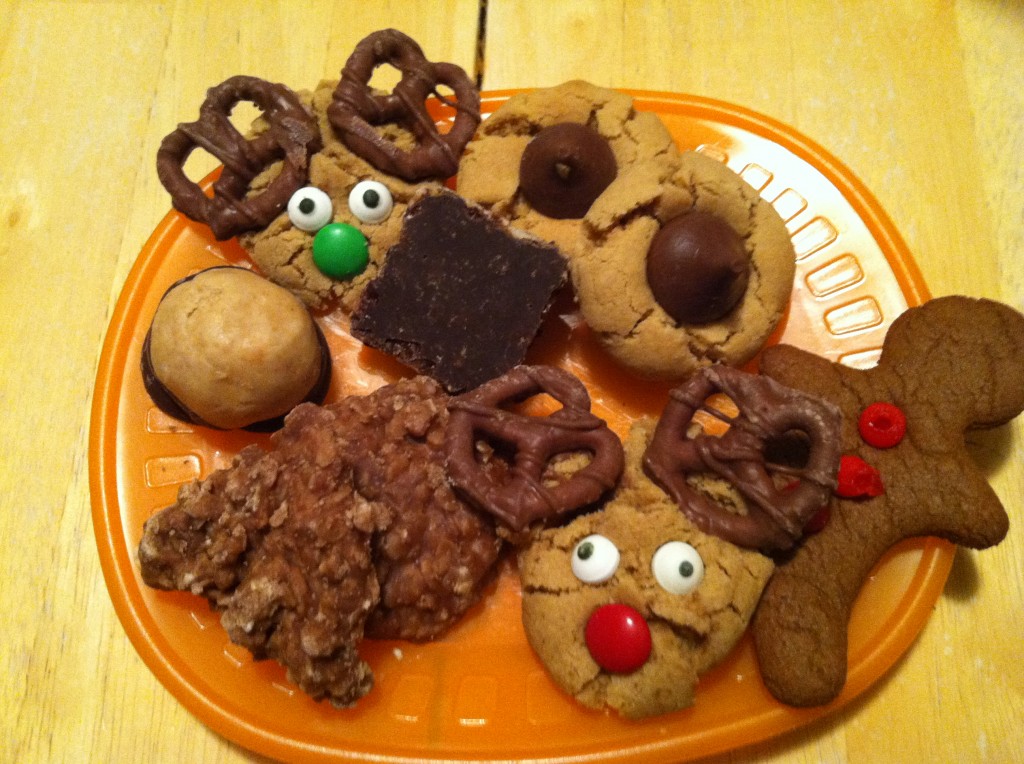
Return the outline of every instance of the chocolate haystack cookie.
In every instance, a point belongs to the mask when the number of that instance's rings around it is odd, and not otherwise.
[[[469,389],[500,375],[522,362],[556,291],[566,280],[566,264],[556,248],[532,237],[511,231],[481,208],[469,204],[451,192],[420,195],[407,210],[400,242],[390,250],[386,263],[377,278],[369,284],[352,319],[352,334],[366,344],[388,353],[422,373],[430,375],[452,392]]]
[[[432,379],[417,377],[384,387],[366,396],[350,396],[328,406],[301,404],[286,417],[284,427],[272,436],[270,451],[252,444],[241,451],[231,466],[181,488],[175,504],[154,514],[146,523],[137,554],[144,583],[158,589],[187,591],[207,598],[232,641],[250,651],[256,659],[273,658],[283,665],[290,680],[315,699],[326,699],[339,708],[352,705],[372,687],[373,675],[358,651],[363,637],[422,641],[437,637],[477,602],[494,573],[503,546],[492,521],[463,502],[447,483],[444,467],[449,398]]]

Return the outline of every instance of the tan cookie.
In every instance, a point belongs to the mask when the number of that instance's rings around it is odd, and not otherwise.
[[[655,114],[635,111],[631,96],[578,80],[513,96],[483,122],[464,151],[457,178],[458,193],[486,207],[512,224],[556,244],[569,259],[590,246],[589,228],[601,231],[620,225],[630,228],[660,209],[666,181],[678,167],[678,153],[670,133]],[[523,196],[520,185],[520,164],[528,145],[538,132],[565,123],[589,126],[608,143],[618,169],[612,182],[603,190],[583,216],[559,219],[538,212]]]
[[[320,229],[302,230],[286,210],[265,228],[240,235],[239,240],[263,274],[276,283],[289,289],[314,309],[328,309],[338,304],[346,314],[353,310],[366,284],[375,277],[389,248],[398,241],[405,209],[415,193],[426,185],[440,186],[433,182],[410,183],[380,171],[348,149],[339,139],[328,121],[327,114],[337,82],[324,81],[312,94],[303,94],[316,118],[323,138],[323,148],[310,159],[309,185],[327,195],[316,199],[317,210],[326,209],[326,222],[347,224],[357,229],[358,234],[349,233],[358,242],[362,237],[368,254],[368,263],[365,269],[353,278],[331,278],[313,262],[313,242]],[[400,127],[390,125],[380,129],[399,145],[408,147],[414,145],[412,135]],[[377,192],[381,207],[369,209],[359,194],[350,202],[350,196],[356,188]],[[272,170],[255,180],[256,189],[273,177]],[[386,214],[384,204],[392,207]]]
[[[323,402],[331,381],[332,363],[326,339],[307,309],[295,296],[245,268],[221,266],[202,270],[173,284],[161,299],[144,340],[141,363],[144,384],[151,398],[165,413],[188,422],[218,428],[278,429],[282,423],[281,418],[301,401]]]
[[[687,200],[687,208],[680,215],[692,215],[692,210],[708,212],[727,223],[738,235],[750,261],[747,285],[737,304],[723,316],[706,323],[682,323],[672,318],[655,297],[648,274],[649,250],[660,230],[676,218],[645,218],[643,225],[610,228],[604,237],[596,237],[592,248],[573,261],[573,277],[582,313],[604,348],[619,362],[645,378],[683,379],[699,368],[717,362],[740,366],[755,355],[781,320],[790,299],[795,269],[795,253],[782,217],[755,190],[721,162],[691,151],[681,156],[681,167],[671,180],[675,195]],[[680,281],[696,277],[688,270],[680,273]]]
[[[543,531],[520,553],[519,564],[523,587],[523,620],[529,642],[559,686],[590,708],[609,707],[632,719],[680,710],[692,704],[698,677],[726,656],[743,633],[773,566],[771,559],[701,532],[642,472],[639,460],[649,441],[653,425],[647,421],[635,427],[626,444],[627,471],[617,495],[601,510],[581,517],[562,528]],[[616,630],[625,628],[627,636],[616,636]],[[633,629],[624,619],[632,616]]]
[[[1006,511],[965,447],[965,430],[1005,423],[1024,411],[1024,316],[996,302],[956,296],[939,298],[905,312],[890,326],[877,367],[866,370],[851,369],[786,345],[766,349],[761,361],[761,371],[778,381],[835,403],[843,411],[843,453],[861,458],[868,469],[862,489],[848,465],[840,470],[838,492],[863,494],[834,500],[831,521],[778,568],[767,588],[752,625],[761,672],[772,695],[791,706],[825,705],[839,694],[846,682],[847,626],[851,607],[867,574],[887,550],[903,538],[933,535],[976,549],[998,544],[1008,530]],[[858,422],[868,406],[878,403],[894,405],[905,418],[905,433],[899,438],[898,414],[869,415],[866,438]],[[876,440],[875,430],[881,430],[888,442]]]
[[[667,129],[654,114],[635,111],[630,96],[578,81],[513,97],[483,123],[464,153],[458,178],[458,192],[488,207],[508,221],[558,245],[567,258],[582,315],[604,349],[630,371],[647,378],[678,380],[715,361],[739,366],[754,356],[781,320],[790,299],[796,257],[784,223],[768,202],[731,170],[713,159],[691,152],[680,155]],[[562,123],[588,124],[607,140],[616,161],[616,175],[583,213],[563,219],[537,209],[528,190],[532,174],[526,170],[528,153],[545,132]],[[705,221],[699,228],[702,243],[715,234],[723,243],[695,248],[700,254],[680,262],[677,255],[658,256],[669,263],[650,276],[651,252],[679,252],[678,234],[685,221]],[[588,156],[598,152],[589,146],[577,149]],[[707,233],[707,218],[714,218],[713,233]]]

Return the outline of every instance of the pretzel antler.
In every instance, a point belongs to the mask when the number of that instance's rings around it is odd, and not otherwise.
[[[481,121],[479,93],[463,69],[454,64],[429,62],[414,39],[394,29],[386,29],[370,34],[357,45],[344,67],[332,102],[327,111],[328,118],[348,148],[382,171],[412,182],[432,177],[445,178],[456,173],[460,155]],[[384,62],[392,65],[403,74],[391,94],[374,94],[368,84],[375,68]],[[425,101],[431,94],[457,110],[452,128],[442,136],[427,111]],[[413,131],[417,144],[413,150],[406,151],[377,132],[373,127],[387,123],[400,124]],[[453,89],[457,101],[453,104],[437,91],[440,84]]]
[[[569,373],[553,367],[519,365],[503,376],[489,382],[453,400],[446,441],[449,477],[455,486],[479,507],[493,514],[518,532],[537,520],[565,514],[593,502],[615,485],[623,468],[624,458],[621,442],[604,421],[590,412],[590,398],[583,384]],[[480,436],[515,448],[513,462],[504,481],[478,462],[476,443]],[[557,485],[547,486],[542,479],[546,468],[554,456],[586,450],[592,457],[591,462]],[[522,400],[540,393],[547,393],[564,406],[547,417],[522,415],[500,408],[503,404]]]
[[[242,232],[265,227],[285,208],[291,195],[307,183],[310,156],[321,149],[321,138],[315,121],[289,88],[254,77],[239,75],[209,89],[197,121],[183,124],[163,139],[157,155],[158,177],[171,196],[174,207],[191,219],[208,224],[218,240],[228,239]],[[203,148],[225,165],[213,188],[213,198],[206,196],[200,187],[185,175],[183,165],[195,148]],[[240,101],[250,101],[260,108],[269,125],[267,130],[250,139],[243,137],[230,121],[231,110]],[[282,160],[281,171],[260,194],[249,194],[251,181],[274,162]]]
[[[673,390],[644,457],[644,469],[679,505],[684,514],[703,531],[740,546],[765,551],[787,550],[801,537],[803,529],[814,513],[829,502],[835,484],[840,455],[840,412],[834,405],[786,387],[770,379],[725,366],[711,366],[697,373],[685,384]],[[740,413],[721,437],[704,433],[689,437],[686,431],[696,411],[705,407],[705,401],[714,393],[723,392],[737,405]],[[797,477],[796,485],[777,486],[770,473],[765,448],[790,433],[799,433],[806,437],[810,451],[805,465],[798,468],[772,464],[772,472],[785,472]],[[710,471],[729,481],[747,502],[747,515],[731,513],[694,489],[686,480],[689,474]]]

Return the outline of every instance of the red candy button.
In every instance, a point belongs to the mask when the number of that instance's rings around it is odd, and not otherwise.
[[[844,498],[873,497],[881,495],[885,490],[878,470],[868,464],[857,456],[851,455],[842,455],[840,461],[840,467],[838,475],[837,495]]]
[[[889,448],[898,444],[903,438],[906,431],[906,418],[903,412],[895,405],[884,402],[876,402],[866,407],[861,414],[858,421],[858,426],[861,436],[866,443],[877,448]]]
[[[640,668],[648,660],[652,644],[650,630],[642,614],[632,607],[621,604],[609,604],[599,607],[589,618],[585,630],[586,643],[591,655],[602,669],[614,673],[630,673]]]

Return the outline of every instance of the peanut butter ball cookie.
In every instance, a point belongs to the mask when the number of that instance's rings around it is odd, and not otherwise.
[[[144,343],[141,367],[146,388],[155,403],[167,413],[182,420],[219,429],[243,428],[272,429],[280,426],[282,417],[302,401],[323,401],[330,381],[332,364],[326,340],[305,306],[294,295],[247,269],[235,267],[212,267],[174,283],[161,300]]]

